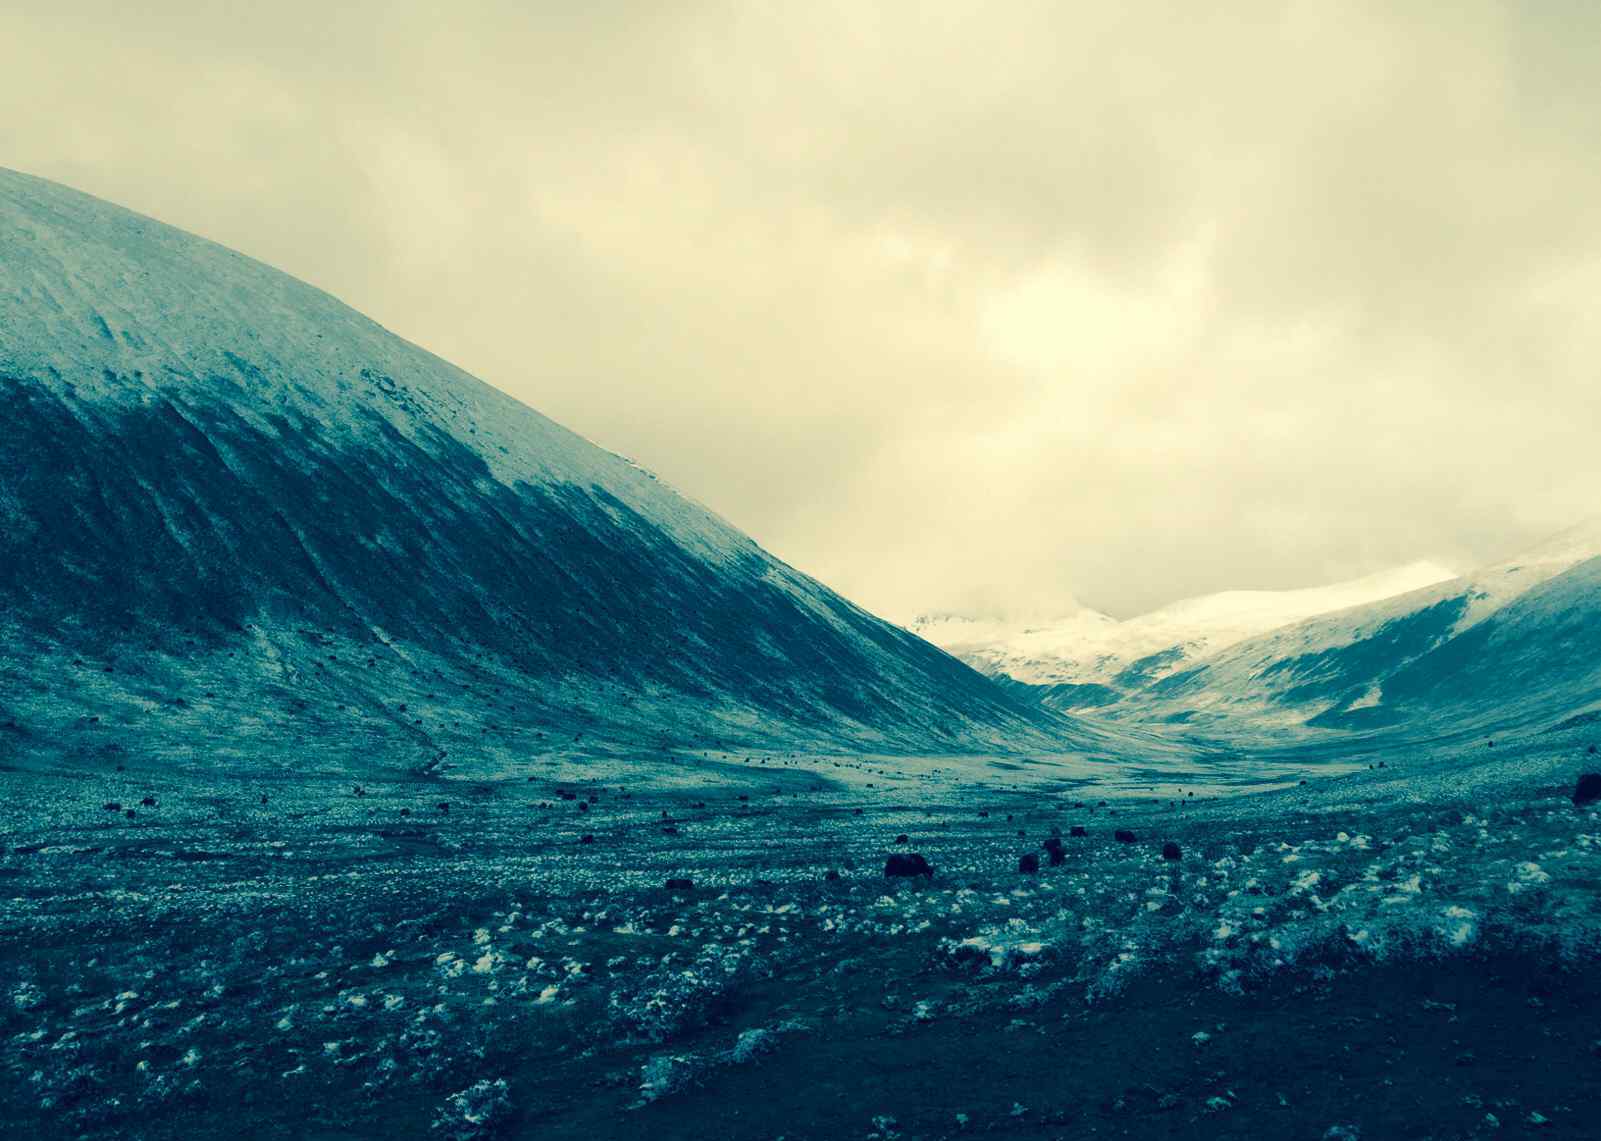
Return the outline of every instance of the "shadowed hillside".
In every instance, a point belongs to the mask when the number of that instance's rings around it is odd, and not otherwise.
[[[0,605],[12,634],[0,718],[13,745],[192,750],[210,735],[224,749],[288,744],[335,754],[398,736],[419,756],[517,749],[518,732],[670,744],[771,740],[932,750],[1057,741],[1069,724],[1017,701],[954,659],[845,601],[628,461],[603,451],[304,284],[213,244],[46,181],[0,171],[0,383],[10,415],[0,466]],[[76,740],[84,724],[123,730],[117,742]]]

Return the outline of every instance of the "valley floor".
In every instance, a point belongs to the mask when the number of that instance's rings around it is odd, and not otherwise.
[[[1102,797],[1091,788],[1018,791],[945,785],[919,796],[796,764],[663,792],[547,779],[413,780],[356,787],[343,780],[198,778],[125,771],[4,772],[0,815],[0,1103],[15,1134],[48,1137],[730,1138],[1163,1137],[1191,1138],[1594,1137],[1601,1078],[1601,812],[1572,806],[1556,775],[1577,770],[1571,743],[1536,742],[1458,771],[1463,797],[1397,795],[1390,787],[1409,760],[1251,797]],[[928,856],[933,880],[885,880],[884,858],[900,850]],[[1066,859],[1052,867],[1039,844],[1059,830]],[[1029,850],[1042,858],[1036,876],[1016,868]]]

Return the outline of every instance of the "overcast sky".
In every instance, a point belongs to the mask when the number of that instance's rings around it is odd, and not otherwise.
[[[0,5],[0,163],[69,183],[232,246],[313,283],[611,449],[635,457],[796,565],[893,618],[928,608],[1066,609],[1075,599],[1121,616],[1217,588],[1306,586],[1428,556],[1466,569],[1601,510],[1601,9],[1588,3],[868,4],[519,3],[427,5],[49,2]]]

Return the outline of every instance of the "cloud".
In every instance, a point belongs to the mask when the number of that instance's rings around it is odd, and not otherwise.
[[[599,442],[642,461],[803,568],[888,614],[988,602],[1049,611],[1082,600],[1122,615],[1207,589],[1302,585],[1426,556],[1464,565],[1501,556],[1593,510],[1601,475],[1596,288],[1601,282],[1601,81],[1585,49],[1601,31],[1590,6],[1463,4],[1446,11],[1357,3],[1138,4],[476,5],[115,5],[62,1],[0,23],[0,141],[9,164],[73,184],[238,248],[311,281]]]

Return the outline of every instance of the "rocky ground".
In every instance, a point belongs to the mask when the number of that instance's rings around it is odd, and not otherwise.
[[[198,777],[112,769],[5,772],[0,821],[0,1103],[17,1135],[63,1137],[810,1138],[1074,1137],[1321,1138],[1594,1137],[1601,1098],[1601,812],[1568,799],[1584,753],[1570,741],[1502,745],[1495,781],[1459,779],[1471,797],[1395,795],[1406,760],[1264,796],[1212,797],[1207,786],[1142,796],[878,779],[869,767],[761,762],[672,786],[531,777],[354,783],[343,779]],[[922,853],[934,878],[885,879],[887,856]],[[1040,857],[1038,874],[1018,871],[1023,853]],[[1060,836],[1059,865],[1041,844]]]

